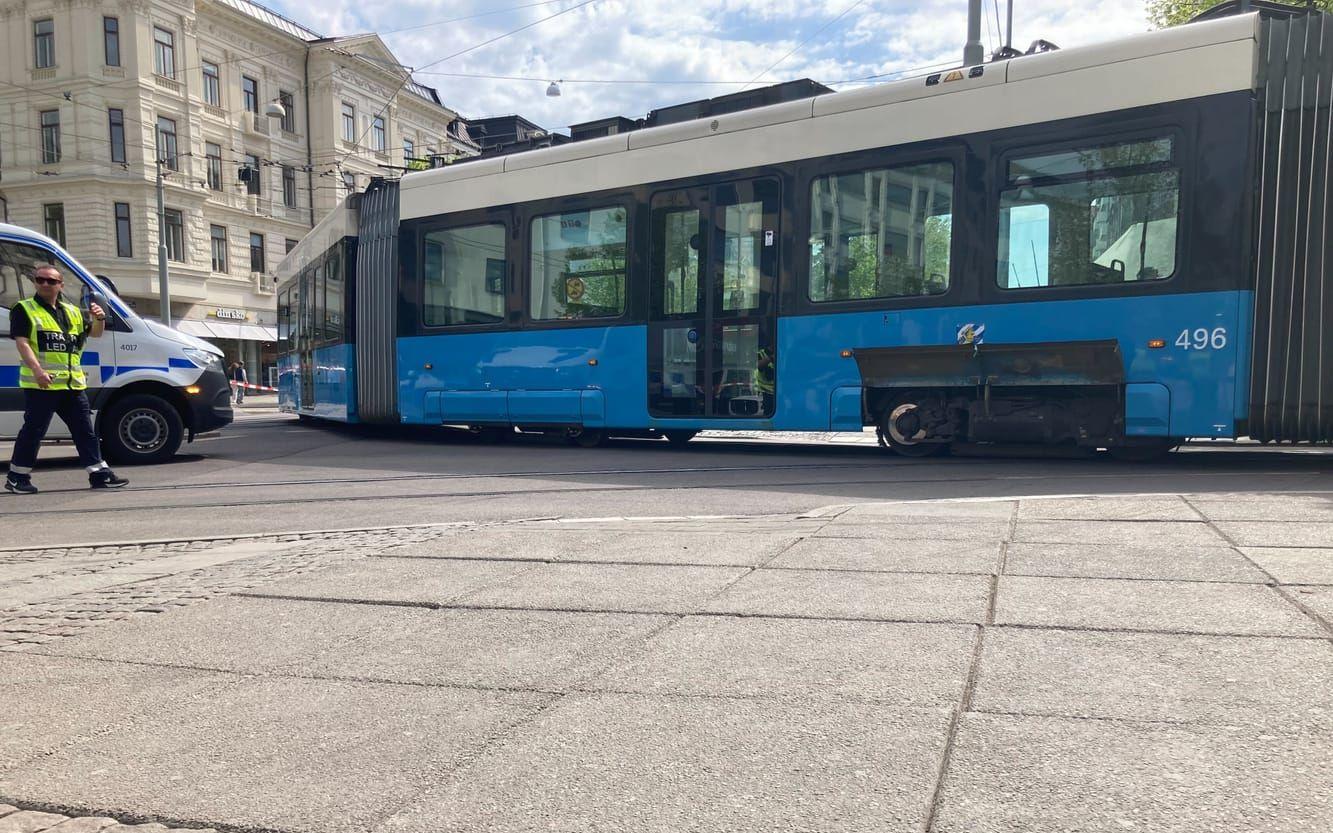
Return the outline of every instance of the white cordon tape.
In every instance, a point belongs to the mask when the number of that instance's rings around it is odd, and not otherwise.
[[[232,380],[230,383],[233,387],[243,387],[248,390],[278,393],[278,388],[262,386],[248,383],[243,383]]]

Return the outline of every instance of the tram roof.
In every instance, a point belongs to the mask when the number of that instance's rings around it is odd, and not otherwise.
[[[401,182],[401,217],[405,219],[616,188],[1080,116],[1253,88],[1260,14],[1254,13],[1178,26],[1097,44],[1020,57],[868,87],[409,174]]]

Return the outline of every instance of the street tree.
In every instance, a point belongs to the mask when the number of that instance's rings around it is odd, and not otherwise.
[[[1160,28],[1176,25],[1186,22],[1193,17],[1223,2],[1223,0],[1147,0],[1146,5],[1147,16],[1151,23]],[[1323,11],[1333,10],[1333,0],[1314,0],[1313,6]]]

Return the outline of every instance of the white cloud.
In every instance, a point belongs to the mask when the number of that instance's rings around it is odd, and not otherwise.
[[[490,45],[429,67],[419,79],[438,89],[445,103],[470,117],[519,113],[551,129],[609,115],[639,116],[656,107],[737,91],[743,84],[665,83],[670,82],[749,81],[808,38],[807,42],[763,77],[765,83],[804,77],[831,82],[958,60],[965,36],[966,0],[953,0],[946,8],[914,0],[868,0],[818,35],[814,34],[855,0],[599,0]],[[326,35],[378,31],[405,65],[420,67],[576,5],[580,0],[564,0],[524,9],[513,9],[537,0],[407,0],[389,6],[339,0],[279,0],[281,11]],[[1015,7],[1014,42],[1021,48],[1041,37],[1067,48],[1147,30],[1142,0],[1107,0],[1095,7],[1058,0],[1028,0]],[[1000,45],[996,21],[1003,22],[1006,7],[991,0],[981,42],[989,49]],[[529,76],[540,80],[522,81],[453,77],[428,72]],[[565,79],[561,98],[545,97],[547,80]],[[394,32],[405,27],[499,11],[441,25]],[[585,80],[640,81],[653,83],[592,84]]]

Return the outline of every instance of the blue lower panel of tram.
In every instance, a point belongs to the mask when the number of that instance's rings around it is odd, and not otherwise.
[[[983,328],[985,344],[1117,340],[1126,366],[1126,432],[1132,436],[1230,437],[1247,407],[1249,292],[1219,292],[786,317],[778,319],[776,415],[771,419],[661,419],[647,411],[647,328],[641,325],[410,337],[398,340],[400,414],[404,423],[451,423],[578,424],[616,428],[693,428],[803,430],[861,430],[860,377],[855,360],[841,357],[841,351],[869,347],[903,347],[956,344],[961,327]],[[1151,340],[1165,341],[1164,347],[1149,347]]]
[[[279,406],[281,410],[341,422],[356,422],[355,353],[354,344],[332,344],[309,350],[305,362],[299,352],[282,355],[278,361],[279,374],[278,389]],[[303,374],[309,374],[309,380],[303,378]]]

